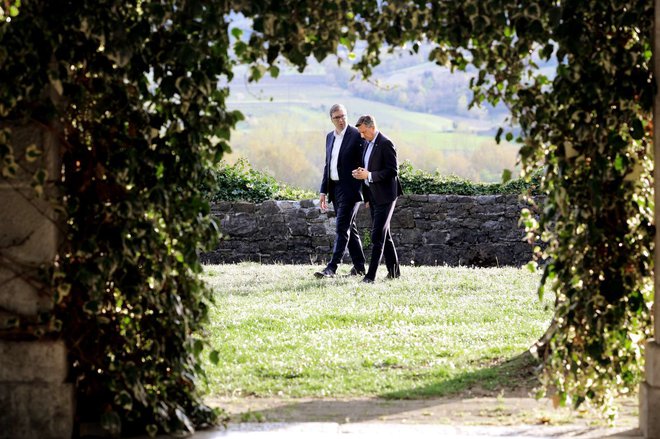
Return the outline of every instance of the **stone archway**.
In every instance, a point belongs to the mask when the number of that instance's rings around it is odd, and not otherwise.
[[[640,428],[645,438],[660,439],[660,340],[653,338],[646,344],[645,359],[645,380],[640,386]],[[656,122],[660,120],[660,94],[656,92],[654,107],[654,132],[653,136],[655,164],[654,170],[655,206],[655,221],[657,226],[660,215],[660,168],[657,161],[660,156],[660,125]],[[655,240],[654,291],[654,323],[653,334],[657,337],[660,333],[660,300],[658,296],[660,289],[660,233],[656,230]],[[660,0],[655,0],[655,23],[653,39],[654,43],[654,67],[656,84],[658,84],[658,72],[660,72]]]
[[[66,351],[63,342],[0,340],[0,437],[48,438],[71,437],[73,421],[73,385],[64,383],[66,377]],[[0,184],[0,197],[3,207],[0,217],[0,248],[14,247],[12,251],[14,259],[33,264],[48,263],[57,244],[57,231],[51,221],[37,212],[39,208],[24,199],[15,197],[17,190],[4,182]],[[651,339],[646,346],[646,369],[645,380],[640,387],[640,427],[645,439],[660,439],[660,340]],[[0,270],[0,317],[9,318],[11,314],[34,315],[43,310],[43,299],[35,295],[33,286],[20,282],[20,278],[11,274],[16,267],[4,260]],[[660,72],[660,0],[655,0],[654,61],[654,72]],[[660,263],[655,263],[654,335],[660,334],[660,300],[657,293],[660,289]],[[51,154],[57,155],[57,144],[45,133],[35,133],[39,139],[25,138],[24,147],[35,141],[48,148]],[[660,218],[660,167],[655,166],[655,219]],[[654,125],[654,156],[660,158],[660,122]],[[660,94],[655,97],[654,120],[660,120]],[[656,233],[655,260],[660,262],[660,233]],[[48,239],[44,242],[40,238],[36,244],[31,238],[42,232]],[[57,174],[57,159],[51,164]],[[29,179],[22,184],[29,188]],[[11,211],[6,207],[11,203]]]
[[[53,263],[61,237],[54,210],[47,200],[34,197],[31,185],[31,177],[37,166],[44,166],[50,175],[58,175],[60,164],[60,146],[54,134],[39,126],[13,126],[12,133],[14,151],[21,169],[15,179],[9,180],[0,177],[0,438],[52,439],[71,437],[73,431],[74,411],[74,385],[68,382],[68,366],[66,345],[62,340],[35,340],[32,334],[11,331],[18,318],[33,322],[39,314],[52,310],[53,299],[43,293],[49,289],[37,283],[35,273],[39,266],[49,266]],[[30,163],[24,160],[26,147],[37,144],[44,148],[43,162]],[[55,190],[52,182],[44,190],[50,193]]]

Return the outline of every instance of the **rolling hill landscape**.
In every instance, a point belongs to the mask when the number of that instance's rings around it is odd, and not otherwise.
[[[484,182],[500,181],[503,169],[515,170],[518,146],[504,142],[497,146],[494,136],[508,114],[505,108],[476,108],[468,110],[471,93],[469,86],[470,73],[452,72],[448,69],[425,61],[424,53],[412,55],[388,55],[376,69],[370,81],[352,77],[355,73],[346,65],[338,66],[336,60],[327,60],[322,63],[312,61],[303,74],[281,65],[281,74],[276,78],[266,77],[256,83],[248,83],[246,67],[238,67],[230,84],[229,108],[240,110],[246,119],[239,123],[231,138],[232,152],[224,157],[231,164],[243,156],[256,168],[267,171],[278,179],[294,186],[316,190],[320,182],[323,164],[325,134],[332,129],[327,111],[333,103],[343,103],[348,109],[348,122],[353,124],[360,114],[370,113],[375,116],[379,126],[397,145],[400,161],[409,160],[415,167]]]

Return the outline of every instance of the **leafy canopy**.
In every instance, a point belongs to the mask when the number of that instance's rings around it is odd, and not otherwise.
[[[207,292],[200,280],[196,249],[216,237],[202,189],[212,184],[209,171],[228,147],[229,132],[241,115],[225,111],[226,85],[234,62],[250,63],[252,79],[278,74],[277,61],[283,58],[304,70],[309,55],[322,59],[345,45],[356,68],[367,76],[382,51],[405,45],[415,52],[423,40],[435,45],[430,59],[457,69],[477,68],[473,83],[474,103],[504,101],[511,109],[511,121],[521,128],[521,158],[526,172],[543,168],[542,190],[548,196],[539,222],[527,218],[531,239],[540,234],[548,242],[541,293],[547,286],[557,293],[556,313],[546,360],[547,384],[556,386],[559,401],[608,403],[615,391],[628,391],[640,378],[643,343],[650,331],[652,204],[649,121],[653,93],[651,63],[652,2],[584,0],[554,1],[514,0],[470,0],[451,2],[355,0],[201,1],[11,1],[3,2],[0,12],[0,97],[2,175],[11,181],[18,170],[11,133],[16,125],[36,126],[57,134],[63,150],[62,176],[36,175],[35,194],[47,179],[61,182],[64,241],[53,274],[57,304],[51,328],[60,328],[70,347],[72,367],[85,419],[103,419],[104,426],[113,432],[191,430],[215,419],[194,388],[202,371],[197,360],[203,343],[195,339],[205,319]],[[248,36],[228,28],[230,12],[241,13],[254,23]],[[553,59],[557,66],[550,76],[543,75],[536,62]],[[230,59],[230,32],[236,39]]]
[[[203,345],[199,338],[207,312],[208,291],[200,279],[197,250],[212,244],[218,236],[200,188],[209,181],[208,169],[228,148],[229,129],[241,116],[225,109],[226,89],[217,85],[231,76],[225,6],[221,2],[125,1],[30,1],[21,3],[17,12],[0,23],[0,111],[6,135],[0,147],[4,175],[10,179],[15,175],[12,128],[25,125],[51,132],[61,141],[62,174],[47,176],[61,187],[62,233],[64,239],[51,275],[56,304],[49,328],[61,328],[59,335],[67,341],[73,380],[77,383],[78,415],[80,422],[100,422],[110,433],[193,431],[195,427],[214,422],[219,414],[204,404],[197,387],[202,376],[199,358]]]
[[[282,55],[303,69],[309,54],[319,59],[343,45],[360,55],[354,67],[367,76],[383,51],[404,45],[417,52],[421,40],[436,45],[429,57],[441,65],[462,70],[475,67],[473,104],[505,102],[511,112],[511,122],[522,130],[517,138],[511,130],[504,135],[521,143],[520,156],[526,174],[543,168],[542,191],[547,195],[539,222],[526,212],[524,219],[532,242],[539,236],[549,244],[538,256],[545,260],[540,295],[548,287],[557,294],[555,316],[544,350],[546,386],[555,388],[557,402],[578,405],[587,400],[606,408],[617,393],[629,393],[641,378],[644,341],[650,336],[650,310],[653,243],[650,122],[654,90],[651,68],[653,2],[581,0],[557,1],[513,0],[467,0],[459,2],[432,2],[409,0],[399,2],[353,1],[298,2],[294,0],[261,4],[241,10],[254,19],[254,29],[247,42],[237,42],[236,51],[242,61],[251,62],[255,80]],[[549,75],[539,68],[539,61],[552,61],[556,67]]]

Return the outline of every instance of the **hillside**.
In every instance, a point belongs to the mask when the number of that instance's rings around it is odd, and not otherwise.
[[[325,134],[332,128],[326,112],[333,103],[342,103],[347,107],[349,123],[353,123],[360,114],[369,113],[376,117],[380,129],[396,142],[401,162],[408,159],[416,167],[431,171],[438,169],[445,174],[454,174],[477,181],[499,181],[503,169],[515,169],[517,146],[505,143],[496,145],[494,135],[507,113],[500,108],[466,109],[471,93],[468,87],[469,74],[455,73],[421,60],[392,57],[375,71],[372,82],[349,78],[353,74],[345,67],[337,67],[335,62],[313,63],[303,75],[283,67],[278,79],[267,77],[256,83],[247,83],[245,69],[237,69],[235,79],[230,83],[231,91],[227,106],[242,111],[246,118],[232,135],[232,153],[226,157],[230,162],[246,156],[256,168],[268,170],[277,178],[292,184],[317,190],[322,170]],[[429,107],[423,112],[415,107]]]

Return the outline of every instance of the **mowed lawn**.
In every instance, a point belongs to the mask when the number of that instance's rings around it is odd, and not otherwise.
[[[266,265],[243,263],[234,265],[205,266],[205,277],[214,292],[215,302],[211,310],[211,320],[204,335],[221,355],[218,365],[207,365],[211,394],[217,396],[345,397],[350,396],[375,396],[389,398],[418,398],[449,395],[468,391],[495,391],[530,388],[534,383],[533,370],[534,360],[525,352],[545,331],[551,318],[553,297],[540,302],[536,292],[540,276],[523,268],[402,267],[402,278],[394,281],[383,280],[384,265],[375,284],[362,284],[359,278],[342,276],[350,267],[341,265],[338,278],[318,280],[312,274],[322,267],[307,265]]]

